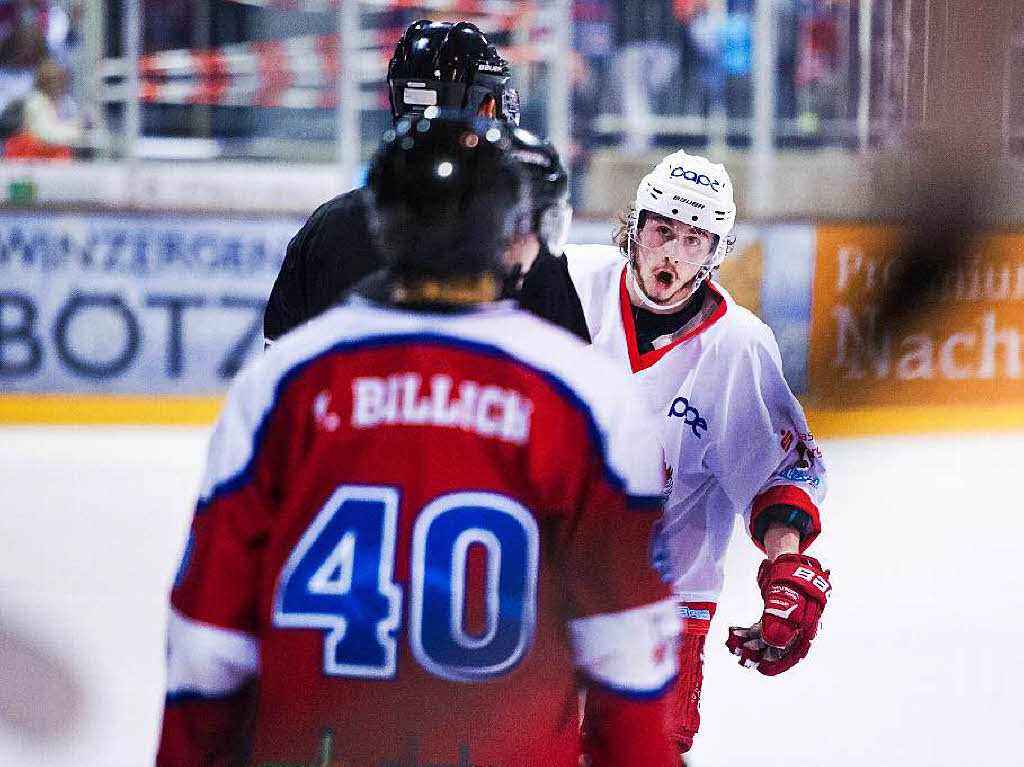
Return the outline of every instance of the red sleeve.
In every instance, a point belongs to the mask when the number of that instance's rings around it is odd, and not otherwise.
[[[628,700],[597,687],[589,687],[587,691],[583,733],[585,754],[590,757],[592,767],[634,767],[639,764],[648,767],[677,767],[679,763],[678,754],[666,736],[665,724],[666,718],[664,698],[648,701]]]
[[[660,499],[651,498],[641,505],[612,486],[600,472],[592,469],[581,509],[571,527],[565,546],[567,560],[566,587],[571,599],[572,618],[622,611],[666,599],[670,594],[670,589],[651,568],[649,555],[653,530],[661,515]]]
[[[244,754],[249,718],[254,700],[254,682],[260,667],[258,600],[262,552],[275,506],[269,484],[281,449],[277,439],[259,441],[254,419],[229,398],[212,437],[202,500],[197,505],[179,572],[172,591],[167,633],[167,678],[165,704],[157,765],[217,765]]]
[[[587,690],[584,730],[585,747],[596,767],[673,764],[673,749],[665,727],[664,696],[676,677],[676,643],[680,625],[668,587],[651,568],[648,558],[654,526],[661,517],[661,505],[652,497],[641,503],[629,496],[595,463],[586,474],[587,491],[566,543],[567,566],[565,580],[573,616],[569,626],[577,664]],[[660,462],[660,452],[651,452],[651,459]]]
[[[157,767],[179,767],[183,765],[225,765],[236,763],[239,756],[245,753],[248,744],[244,734],[254,705],[255,689],[251,685],[234,695],[215,700],[206,700],[198,698],[167,698],[165,705],[161,737],[156,762]]]

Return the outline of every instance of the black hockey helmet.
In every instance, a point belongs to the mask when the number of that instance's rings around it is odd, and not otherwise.
[[[430,106],[446,109],[463,110],[477,116],[487,100],[493,100],[495,117],[518,124],[520,109],[518,93],[510,86],[511,75],[508,63],[497,52],[477,26],[468,22],[437,22],[421,20],[410,25],[398,43],[389,64],[387,78],[392,116],[396,120],[409,113],[421,113]]]
[[[437,278],[491,273],[504,278],[502,256],[509,238],[527,229],[530,214],[529,189],[520,164],[511,154],[511,139],[506,123],[467,116],[449,114],[433,118],[411,115],[400,120],[394,129],[387,131],[370,165],[368,185],[373,201],[374,225],[378,246],[393,276],[400,279]]]
[[[512,131],[512,154],[521,163],[530,185],[532,207],[531,228],[548,251],[556,255],[560,253],[567,238],[573,210],[568,202],[569,194],[568,174],[555,147],[548,141],[525,129],[516,127]]]

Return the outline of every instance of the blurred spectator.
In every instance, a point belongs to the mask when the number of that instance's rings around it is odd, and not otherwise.
[[[612,59],[609,83],[609,90],[623,119],[623,150],[629,153],[641,153],[653,143],[652,114],[666,111],[662,102],[671,102],[678,99],[684,89],[680,79],[680,35],[684,34],[679,18],[675,17],[673,0],[632,0],[614,3],[616,41],[619,47]]]
[[[815,0],[799,22],[799,44],[795,75],[798,88],[800,108],[798,119],[801,128],[807,132],[817,132],[822,118],[828,119],[835,116],[834,91],[837,85],[836,77],[839,55],[838,11],[834,3]]]
[[[40,65],[36,74],[35,87],[25,99],[22,114],[22,128],[10,137],[4,146],[4,158],[9,159],[29,159],[70,160],[73,146],[81,140],[82,124],[77,118],[68,116],[66,111],[67,77],[63,68],[54,59],[45,59]]]
[[[796,101],[795,78],[798,43],[798,29],[799,25],[797,13],[796,0],[774,0],[775,38],[777,54],[776,67],[776,111],[779,118],[792,120],[796,115]]]
[[[613,59],[612,70],[612,87],[618,91],[620,109],[624,122],[623,151],[639,155],[651,145],[654,131],[652,123],[652,98],[672,81],[677,72],[679,62],[675,50],[670,46],[657,42],[634,42],[623,46]]]
[[[37,27],[45,30],[48,21],[49,3],[38,0],[0,0],[0,41],[4,40],[14,32],[17,27]]]
[[[675,9],[673,0],[620,0],[612,4],[616,19],[615,30],[616,42],[621,46],[637,43],[649,42],[676,43],[678,34],[678,19],[674,14]]]
[[[77,62],[77,55],[81,45],[81,33],[84,10],[84,0],[63,0],[63,2],[50,2],[45,32],[47,45],[50,56],[56,59],[65,69],[70,77],[73,73],[73,68]]]
[[[68,14],[61,13],[60,18],[65,20],[58,22],[56,15],[51,21],[48,39],[53,57],[61,64],[68,76],[68,98],[78,105],[85,103],[88,73],[82,59],[83,51],[84,0],[73,0],[70,5]]]
[[[751,113],[752,92],[751,83],[752,53],[751,13],[737,10],[726,13],[721,30],[721,52],[722,66],[726,79],[725,83],[727,110],[729,117],[748,117]]]
[[[691,44],[697,53],[698,77],[695,89],[698,94],[698,111],[706,116],[725,114],[734,118],[748,117],[751,112],[751,76],[752,58],[751,15],[745,10],[734,10],[724,13],[722,4],[712,8],[705,4],[693,5],[693,14],[687,28]]]
[[[31,17],[27,15],[23,17],[15,17],[8,26],[8,31],[0,42],[0,113],[13,102],[24,97],[31,89],[37,67],[46,54],[45,29]]]
[[[570,64],[571,90],[571,143],[568,153],[563,155],[568,161],[570,185],[570,203],[575,206],[582,205],[585,180],[593,147],[597,141],[596,120],[602,106],[601,102],[606,86],[608,63],[612,53],[612,34],[611,15],[608,0],[574,0],[572,10],[573,22],[571,44],[573,50]]]
[[[725,105],[725,76],[722,69],[721,50],[721,31],[725,19],[721,12],[709,10],[705,5],[697,10],[688,26],[688,30],[697,58],[698,81],[694,90],[697,94],[697,111],[705,116],[724,111]]]
[[[567,155],[570,186],[570,204],[579,207],[582,203],[586,173],[588,172],[591,153],[597,138],[595,125],[599,110],[600,89],[597,73],[577,51],[573,51],[571,56],[570,71],[572,87],[571,95],[570,130],[571,143]]]
[[[574,0],[572,11],[573,22],[572,47],[587,60],[588,66],[607,58],[612,52],[611,14],[607,0]]]

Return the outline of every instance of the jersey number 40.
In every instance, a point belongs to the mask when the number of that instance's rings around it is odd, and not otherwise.
[[[438,497],[420,511],[413,527],[410,565],[408,630],[410,647],[417,662],[429,672],[445,679],[468,682],[490,679],[508,672],[528,650],[535,630],[539,535],[533,514],[507,496],[481,492],[455,492]],[[393,581],[400,495],[397,487],[340,485],[297,543],[281,571],[273,607],[273,622],[279,628],[325,629],[323,669],[329,675],[384,679],[397,674],[397,635],[403,623],[403,589]],[[476,543],[486,549],[485,619],[483,632],[472,636],[464,630],[465,576],[469,548]]]

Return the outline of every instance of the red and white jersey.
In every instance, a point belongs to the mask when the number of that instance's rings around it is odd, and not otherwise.
[[[663,526],[655,547],[657,562],[682,602],[715,603],[724,583],[724,558],[737,514],[741,514],[751,532],[758,514],[773,504],[789,504],[809,514],[813,527],[802,543],[806,547],[821,530],[818,508],[826,492],[825,468],[801,407],[783,377],[780,354],[772,331],[752,313],[735,303],[723,287],[711,281],[709,288],[720,298],[716,309],[697,326],[648,352],[639,354],[626,282],[626,261],[615,246],[567,246],[565,250],[570,276],[578,294],[594,346],[614,360],[622,371],[632,373],[648,415],[657,421],[656,434],[664,451],[670,487]]]
[[[662,505],[661,447],[646,438],[650,428],[625,374],[568,334],[503,303],[448,315],[408,311],[355,302],[340,307],[288,334],[234,380],[211,440],[208,464],[186,551],[171,599],[166,703],[158,764],[222,764],[252,734],[251,764],[398,764],[577,765],[578,754],[577,673],[629,708],[617,721],[648,726],[644,733],[619,730],[614,764],[645,763],[663,729],[655,703],[674,679],[676,625],[669,590],[648,566],[648,542]]]

